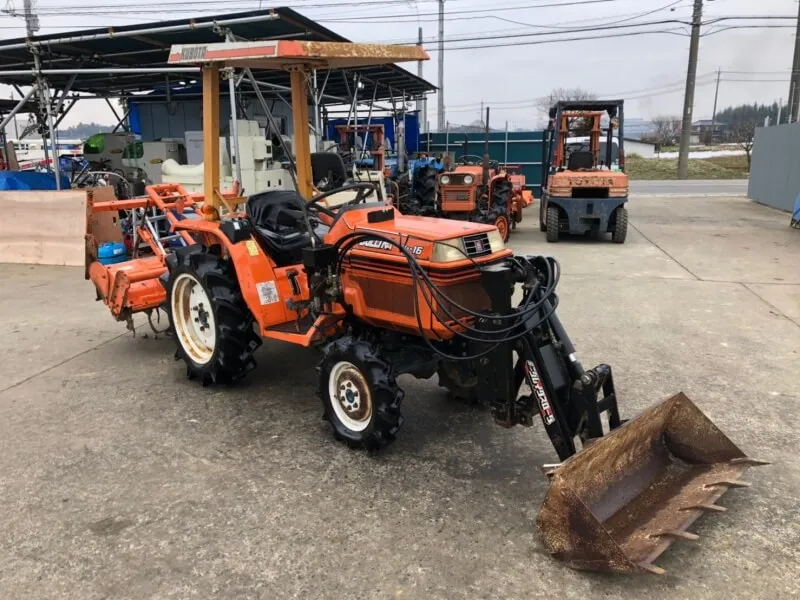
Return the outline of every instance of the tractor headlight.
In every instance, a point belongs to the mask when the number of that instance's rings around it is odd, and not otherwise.
[[[466,185],[470,185],[473,183],[474,179],[475,178],[471,175],[466,175],[463,180]]]
[[[450,182],[450,177],[447,175],[442,175],[440,179],[440,183],[444,185],[448,185]]]
[[[505,244],[503,240],[502,236],[496,228],[488,233],[488,237],[492,253],[496,253],[505,249]]]
[[[464,243],[463,238],[454,238],[434,243],[432,259],[432,262],[446,263],[469,259]],[[505,244],[499,231],[496,229],[487,233],[492,255],[505,249]]]
[[[432,262],[438,262],[442,263],[453,262],[466,259],[467,255],[462,238],[454,238],[434,243],[432,258]]]

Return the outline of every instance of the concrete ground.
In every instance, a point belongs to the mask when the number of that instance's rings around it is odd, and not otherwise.
[[[658,181],[631,181],[630,186],[632,193],[642,195],[701,196],[723,196],[746,195],[748,187],[748,180],[680,180]]]
[[[544,553],[533,523],[548,484],[538,467],[556,459],[541,426],[504,430],[492,425],[487,413],[456,405],[431,381],[403,378],[405,426],[395,444],[375,458],[334,443],[315,397],[315,352],[267,342],[258,353],[259,370],[234,389],[201,386],[186,380],[183,366],[173,361],[173,341],[140,334],[134,338],[108,316],[79,269],[0,265],[0,461],[0,599],[368,598],[650,598],[783,598],[800,592],[800,461],[798,369],[800,354],[800,235],[788,228],[788,216],[739,198],[634,197],[630,203],[631,229],[626,245],[575,239],[548,246],[537,229],[535,205],[511,240],[517,251],[553,253],[562,261],[560,314],[585,364],[613,364],[622,409],[628,417],[672,393],[684,391],[748,454],[774,463],[747,473],[752,489],[730,491],[721,500],[729,512],[704,516],[691,528],[701,536],[699,542],[677,542],[657,561],[668,573],[663,576],[616,576],[572,571]]]

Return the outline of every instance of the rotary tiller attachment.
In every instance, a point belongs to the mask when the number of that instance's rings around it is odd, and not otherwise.
[[[646,411],[601,439],[591,444],[548,473],[552,482],[536,522],[547,550],[573,568],[600,571],[663,574],[664,570],[654,565],[655,559],[677,539],[695,540],[699,537],[686,530],[704,512],[726,512],[725,508],[714,503],[731,487],[748,487],[749,483],[739,481],[740,476],[751,466],[767,463],[750,459],[719,430],[684,394],[680,393]]]

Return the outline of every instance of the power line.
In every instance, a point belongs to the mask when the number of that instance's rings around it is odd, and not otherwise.
[[[675,88],[682,88],[684,81],[675,81],[655,86],[650,86],[633,90],[622,91],[600,94],[604,97],[620,97],[626,99],[632,96],[648,93],[655,95],[667,92]],[[512,107],[520,105],[525,106],[536,104],[538,100],[534,98],[529,99],[498,101],[485,101],[485,104],[493,108],[498,107]],[[475,109],[481,106],[477,103],[456,105],[451,108],[464,108]],[[713,72],[709,72],[698,76],[699,80],[712,77],[717,73]],[[704,84],[712,83],[711,81],[704,82]]]
[[[732,26],[724,27],[703,33],[700,37],[708,37],[720,33],[733,30],[754,29],[774,29],[789,28],[794,29],[795,25],[771,25],[765,24],[763,25],[752,25]]]
[[[790,79],[723,79],[720,81],[727,82],[752,83],[786,83],[790,82]]]
[[[675,0],[675,1],[656,9],[644,12],[625,15],[619,15],[626,18],[618,18],[617,20],[600,23],[596,25],[613,25],[637,19],[646,16],[648,16],[675,6],[684,0]],[[530,27],[534,27],[554,29],[564,29],[569,27],[564,27],[557,24],[538,24],[536,25],[509,19],[498,17],[494,17],[507,22]],[[587,21],[594,21],[594,19],[590,19]]]
[[[490,9],[451,11],[451,14],[471,14],[489,12],[496,10],[521,10],[564,7],[615,2],[622,0],[568,0],[564,2],[553,2],[511,6],[507,7],[494,7]],[[188,10],[180,10],[176,12],[217,12],[219,5],[234,4],[240,5],[232,8],[252,9],[252,4],[242,0],[180,0],[176,2],[170,2],[170,7],[179,6],[186,6]],[[305,4],[297,7],[302,9],[321,8],[384,6],[388,4],[408,4],[408,0],[386,0],[379,2],[368,0],[350,0],[346,2],[317,3]],[[72,15],[78,15],[85,16],[93,14],[118,14],[119,9],[118,5],[87,5],[71,7],[68,12]],[[132,14],[164,13],[164,4],[140,4],[135,7],[126,7],[125,13]],[[413,20],[418,16],[438,16],[438,12],[373,16],[364,14],[363,21],[378,18],[400,17]],[[62,7],[42,7],[39,14],[64,16],[64,11]],[[435,2],[438,0],[417,0],[421,2]],[[339,18],[331,18],[327,21],[339,21]],[[207,6],[213,8],[201,8]]]
[[[746,71],[726,70],[722,70],[721,73],[734,74],[743,74],[766,75],[783,75],[792,73],[791,69],[780,71]]]
[[[460,42],[502,40],[506,39],[551,36],[573,33],[577,33],[623,29],[644,26],[660,25],[678,23],[682,23],[681,21],[673,20],[663,20],[637,24],[602,26],[593,26],[573,29],[556,32],[529,32],[507,35],[490,36],[482,35],[475,37],[464,37],[456,39],[445,39],[444,43],[451,42],[456,43]]]
[[[253,3],[245,0],[177,0],[169,2],[170,8],[177,6],[195,6],[244,5],[251,9]],[[335,1],[319,5],[319,0],[294,0],[293,5],[301,4],[301,8],[317,7],[332,7],[364,4],[359,0]],[[71,5],[69,9],[71,14],[76,10],[113,9],[119,9],[119,4],[87,4],[83,5]],[[151,8],[164,12],[164,3],[137,3],[137,8]],[[63,14],[63,6],[40,4],[39,9],[62,11],[58,14]],[[438,0],[414,0],[415,3],[434,3]],[[278,7],[266,7],[262,10],[269,10]],[[408,4],[408,0],[405,0],[401,3]],[[310,2],[312,4],[304,4]]]
[[[544,40],[522,41],[510,43],[490,44],[482,44],[452,47],[447,48],[447,51],[468,50],[526,46],[571,42],[580,42],[596,40],[621,38],[645,35],[662,34],[671,34],[685,36],[674,31],[664,30],[651,30],[640,32],[629,32],[617,34],[594,36],[585,36]],[[437,51],[434,49],[428,49],[429,54]]]
[[[569,2],[515,6],[504,6],[481,9],[448,11],[448,15],[452,15],[481,14],[489,12],[526,10],[533,9],[595,4],[614,2],[620,0],[570,0]],[[397,22],[398,19],[412,19],[416,17],[434,17],[438,18],[438,12],[434,13],[418,13],[417,15],[401,14],[392,14],[376,16],[366,15],[362,18],[335,18],[319,19],[320,21],[329,22],[371,22],[378,19],[391,23]]]

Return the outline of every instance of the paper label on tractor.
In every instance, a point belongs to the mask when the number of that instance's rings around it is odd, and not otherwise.
[[[258,248],[256,242],[252,240],[248,240],[244,243],[246,243],[246,247],[249,255],[252,256],[258,256]]]
[[[279,302],[279,298],[276,285],[274,281],[257,283],[256,286],[261,305],[267,305]]]

